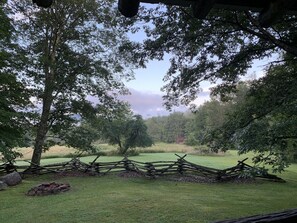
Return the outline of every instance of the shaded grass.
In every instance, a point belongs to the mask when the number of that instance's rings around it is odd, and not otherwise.
[[[209,222],[226,219],[279,211],[297,207],[297,165],[291,165],[280,177],[288,181],[287,183],[277,183],[262,181],[256,183],[242,184],[229,183],[205,184],[166,181],[162,179],[154,180],[143,178],[132,178],[126,179],[111,175],[103,177],[74,177],[58,178],[53,175],[27,178],[19,185],[0,192],[1,199],[0,204],[0,222],[12,223],[19,222],[34,222],[38,223],[49,222],[125,222],[129,223],[138,222],[165,222]],[[229,151],[223,156],[206,156],[188,155],[186,159],[197,164],[221,169],[236,165],[237,161],[253,155],[251,154],[238,156],[236,151]],[[66,193],[52,196],[40,197],[28,197],[24,194],[32,187],[44,182],[51,181],[71,183],[71,190]],[[138,156],[131,157],[131,159],[145,162],[177,159],[173,152],[169,153],[142,153]],[[51,159],[43,159],[41,164],[56,163],[66,161],[70,158],[55,158]],[[117,161],[123,158],[119,156],[104,156],[99,158],[99,162]],[[91,162],[96,156],[81,157],[83,162]],[[25,162],[18,161],[19,166]],[[182,156],[185,153],[177,153]]]
[[[297,207],[297,165],[293,165],[280,176],[289,182],[285,183],[278,183],[263,181],[245,184],[225,183],[218,183],[214,184],[178,182],[168,181],[162,179],[154,180],[143,178],[122,178],[112,175],[101,177],[67,177],[63,178],[52,175],[46,175],[38,177],[28,177],[19,185],[0,192],[1,199],[0,204],[0,222],[13,223],[22,222],[26,223],[61,222],[102,222],[106,223],[113,222],[125,222],[129,223],[144,222],[168,223],[175,222],[209,222],[226,219],[279,211]],[[236,151],[230,151],[224,156],[206,156],[188,155],[186,160],[202,165],[218,168],[225,168],[235,165],[237,161],[251,155],[238,156]],[[52,182],[50,181],[71,183],[71,191],[61,194],[42,197],[28,197],[24,194],[32,187],[44,182]],[[145,162],[163,160],[176,160],[174,153],[156,153],[150,154],[144,153],[131,159]],[[60,158],[42,160],[42,164],[62,162],[70,159]],[[122,157],[105,157],[100,157],[98,161],[114,161],[122,159]],[[85,162],[91,162],[96,156],[80,158]],[[19,160],[19,164],[24,162]]]
[[[273,212],[297,207],[296,181],[285,183],[262,182],[254,184],[236,184],[232,183],[212,184],[200,184],[159,180],[151,180],[143,178],[120,178],[116,176],[94,177],[75,177],[57,178],[51,174],[46,176],[26,178],[20,185],[1,192],[0,222],[14,223],[21,222],[36,222],[40,223],[47,222],[125,222],[129,223],[144,222],[208,222],[224,219]],[[41,197],[28,197],[24,195],[30,188],[44,181],[69,182],[72,190],[63,194]],[[292,178],[297,176],[296,171],[289,174]]]

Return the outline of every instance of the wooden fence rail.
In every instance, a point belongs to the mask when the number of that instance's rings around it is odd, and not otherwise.
[[[91,163],[84,163],[78,158],[74,158],[67,162],[51,164],[41,166],[30,162],[28,166],[18,166],[11,163],[4,163],[0,165],[0,175],[14,171],[18,171],[25,175],[28,174],[37,174],[58,173],[72,171],[78,171],[98,175],[105,175],[109,173],[133,171],[150,178],[154,178],[167,175],[194,175],[217,180],[218,181],[224,181],[242,177],[245,172],[257,173],[253,176],[255,177],[267,179],[275,181],[283,182],[285,181],[275,175],[260,171],[249,165],[244,162],[247,159],[238,162],[238,164],[232,167],[224,169],[219,169],[207,167],[189,162],[190,161],[185,160],[186,155],[183,156],[175,155],[179,158],[175,161],[165,161],[143,162],[131,160],[126,157],[119,161],[113,162],[98,162],[99,155]]]
[[[260,215],[250,216],[242,218],[229,220],[220,221],[214,222],[217,223],[296,223],[297,221],[297,209],[291,209],[293,210],[288,210],[281,212],[265,214],[266,215]]]

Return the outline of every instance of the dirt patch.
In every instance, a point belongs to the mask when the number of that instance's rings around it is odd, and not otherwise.
[[[94,176],[94,174],[82,172],[80,171],[67,171],[58,173],[55,174],[56,178],[69,177],[81,177]]]
[[[119,177],[126,178],[135,178],[146,177],[142,174],[134,171],[125,171],[127,172],[122,172],[118,174]]]
[[[57,194],[63,192],[69,191],[70,189],[70,185],[68,184],[62,183],[58,183],[52,182],[50,183],[43,183],[30,189],[26,194],[26,195],[31,196],[41,196]]]
[[[232,180],[222,181],[220,181],[214,178],[204,177],[205,176],[191,175],[167,175],[163,176],[158,176],[154,179],[163,179],[171,181],[182,182],[202,183],[221,183],[228,182],[241,184],[240,183],[246,184],[247,183],[254,183],[258,182],[254,179],[252,178],[236,178]],[[145,175],[137,172],[131,171],[127,171],[129,172],[122,172],[116,175],[123,178],[141,178],[145,177]]]
[[[167,175],[165,176],[157,176],[156,179],[164,179],[172,181],[185,182],[204,183],[213,183],[218,182],[214,179],[210,179],[205,177],[193,175],[173,175],[169,176]],[[131,171],[127,171],[129,172],[122,172],[118,174],[119,177],[128,178],[142,178],[146,176],[142,174],[137,172]]]
[[[174,176],[170,176],[164,177],[167,179],[173,181],[184,182],[201,183],[217,183],[218,181],[216,179],[199,176],[193,175],[183,175],[185,176],[179,175],[172,175]]]

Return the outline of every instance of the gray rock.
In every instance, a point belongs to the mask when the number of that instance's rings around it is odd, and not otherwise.
[[[5,189],[9,186],[7,184],[2,181],[0,181],[0,191]]]
[[[19,173],[18,172],[15,172],[8,174],[0,178],[1,182],[2,181],[9,186],[13,186],[18,184],[22,182],[22,179]]]

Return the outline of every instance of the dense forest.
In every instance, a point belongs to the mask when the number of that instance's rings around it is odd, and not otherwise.
[[[175,112],[167,116],[149,118],[145,122],[148,128],[148,133],[155,142],[181,143],[203,149],[207,152],[212,152],[225,151],[229,149],[236,149],[240,153],[244,153],[250,151],[256,152],[259,154],[253,158],[256,163],[261,161],[263,157],[267,157],[266,161],[271,163],[273,167],[282,168],[288,163],[297,161],[297,154],[295,149],[294,130],[295,116],[290,108],[289,104],[283,105],[287,107],[288,111],[284,111],[270,112],[270,116],[264,116],[258,119],[253,125],[246,128],[240,127],[240,121],[244,123],[249,115],[254,115],[256,110],[263,111],[265,104],[272,105],[276,96],[281,97],[280,92],[273,90],[275,92],[265,92],[269,97],[262,92],[255,91],[255,85],[259,80],[240,82],[237,86],[236,93],[231,93],[223,100],[215,96],[192,112],[189,111],[185,113]],[[281,67],[278,67],[268,72],[282,72]],[[281,156],[281,160],[278,159],[273,152]],[[274,165],[272,161],[276,161],[280,166]],[[267,76],[261,80],[266,80]],[[287,81],[284,78],[282,82]]]

